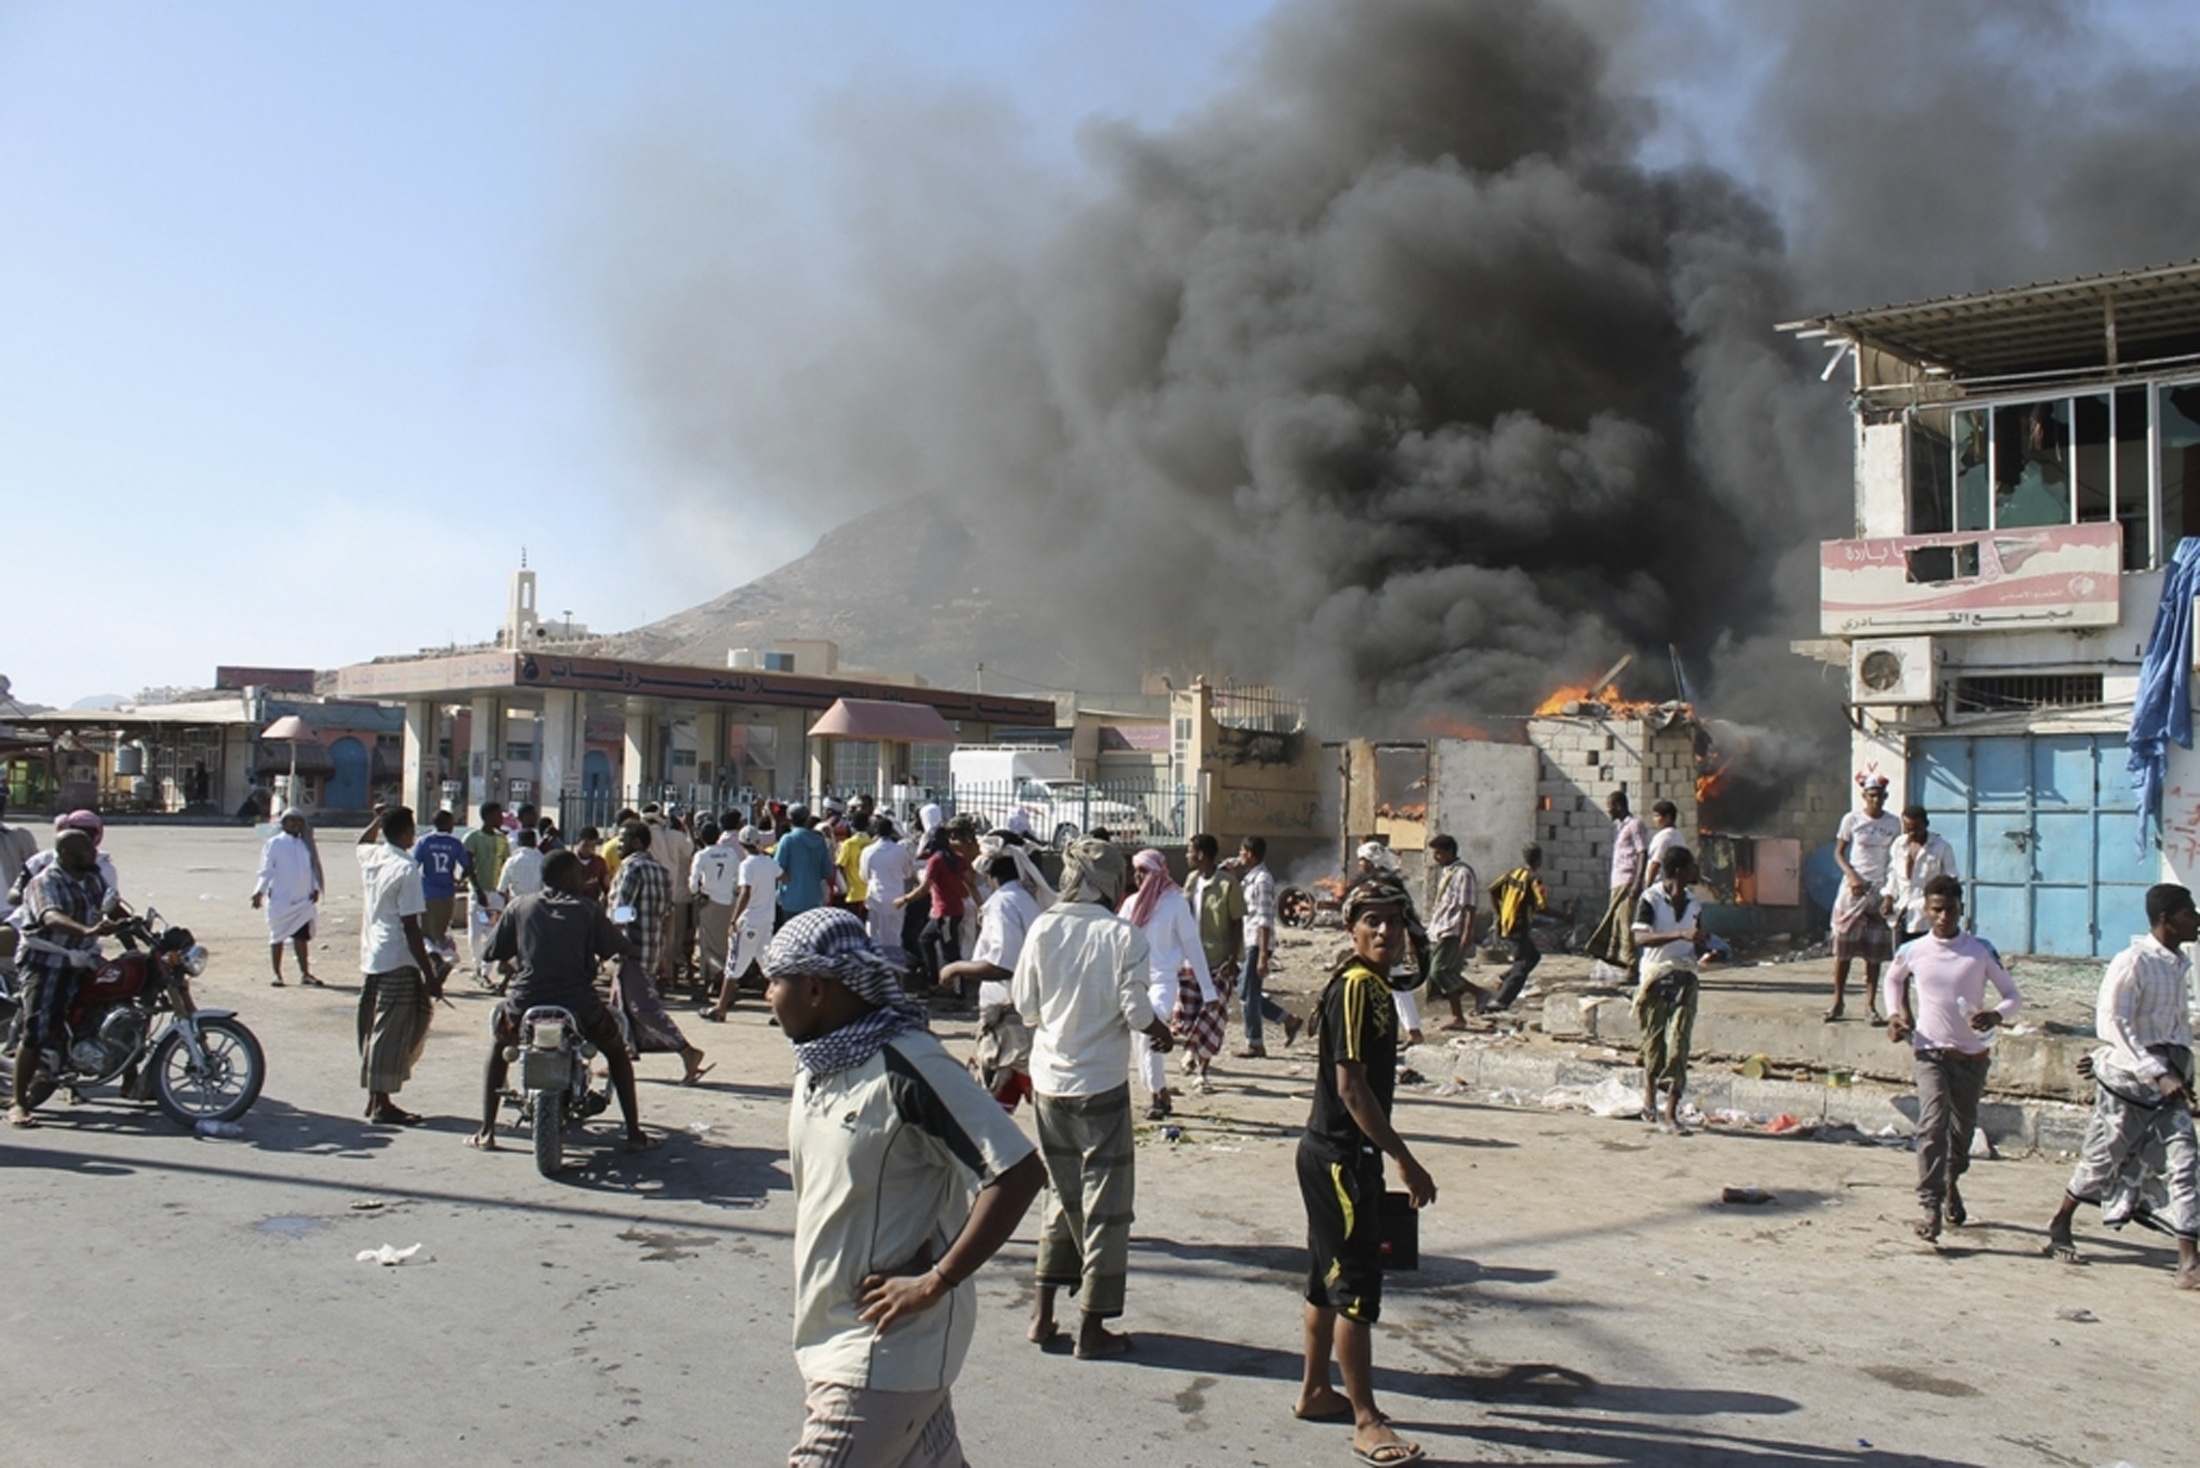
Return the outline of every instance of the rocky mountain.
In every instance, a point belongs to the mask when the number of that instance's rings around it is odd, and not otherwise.
[[[809,553],[712,600],[600,642],[599,655],[721,667],[732,647],[768,648],[776,638],[825,638],[838,644],[844,668],[914,672],[937,685],[969,686],[981,661],[987,665],[986,687],[1009,693],[1048,679],[1071,679],[1076,671],[1030,636],[1025,620],[996,600],[999,579],[986,569],[1004,550],[987,546],[983,534],[936,502],[910,501],[858,517],[830,532]]]

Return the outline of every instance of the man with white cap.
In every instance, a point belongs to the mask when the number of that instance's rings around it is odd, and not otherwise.
[[[1046,1174],[1030,1142],[926,1028],[925,1008],[902,990],[898,969],[868,941],[862,921],[844,909],[820,907],[792,917],[766,949],[767,1001],[795,1051],[798,1070],[788,1124],[790,1168],[796,1198],[794,1354],[806,1387],[806,1419],[790,1468],[890,1464],[905,1468],[957,1468],[964,1463],[950,1392],[969,1349],[978,1313],[971,1278],[1014,1232]]]

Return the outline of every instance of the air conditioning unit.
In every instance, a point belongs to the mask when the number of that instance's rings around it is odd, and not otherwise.
[[[1936,701],[1932,640],[1929,636],[1858,640],[1851,644],[1851,685],[1853,702],[1864,705],[1930,705]]]

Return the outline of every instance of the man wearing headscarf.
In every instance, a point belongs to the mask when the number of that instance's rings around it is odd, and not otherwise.
[[[798,1070],[787,1129],[795,1201],[795,1356],[806,1386],[806,1424],[789,1460],[793,1468],[892,1463],[908,1468],[945,1468],[963,1463],[950,1393],[974,1333],[977,1311],[971,1278],[1012,1234],[1046,1176],[1031,1143],[926,1029],[924,1009],[901,988],[899,970],[868,941],[862,921],[843,909],[819,908],[792,917],[766,949],[767,1001],[795,1051]]]
[[[1160,850],[1146,847],[1132,857],[1137,889],[1123,900],[1120,914],[1144,935],[1149,947],[1149,999],[1157,1014],[1169,1017],[1173,1034],[1186,1041],[1198,1089],[1206,1089],[1205,1063],[1220,1047],[1226,1023],[1206,960],[1196,917]],[[1173,1108],[1164,1059],[1145,1035],[1132,1035],[1134,1058],[1152,1100],[1145,1117],[1156,1122],[1170,1116]]]
[[[1060,900],[1031,922],[1011,983],[1011,1002],[1034,1031],[1030,1065],[1037,1125],[1047,1173],[1047,1202],[1036,1267],[1037,1298],[1029,1337],[1043,1347],[1057,1335],[1055,1300],[1061,1287],[1077,1292],[1083,1315],[1074,1352],[1081,1359],[1118,1355],[1129,1348],[1129,1338],[1105,1328],[1123,1310],[1130,1225],[1133,1219],[1135,1157],[1129,1084],[1130,1036],[1143,1031],[1163,1053],[1171,1046],[1169,1026],[1154,1014],[1148,995],[1149,947],[1142,933],[1114,913],[1125,883],[1125,858],[1111,844],[1086,836],[1064,851]]]
[[[1397,879],[1379,874],[1356,882],[1345,894],[1343,915],[1353,948],[1334,971],[1311,1020],[1319,1052],[1312,1109],[1298,1148],[1296,1166],[1308,1222],[1310,1264],[1305,1293],[1303,1378],[1294,1414],[1303,1420],[1353,1423],[1353,1452],[1366,1464],[1402,1464],[1422,1457],[1420,1447],[1402,1440],[1375,1403],[1371,1331],[1380,1314],[1383,1279],[1380,1253],[1385,1154],[1394,1160],[1412,1207],[1426,1207],[1437,1197],[1435,1183],[1391,1124],[1399,1036],[1388,976],[1405,954],[1408,893]],[[1343,1392],[1331,1385],[1331,1359],[1341,1368]]]

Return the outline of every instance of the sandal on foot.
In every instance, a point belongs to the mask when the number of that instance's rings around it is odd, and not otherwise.
[[[423,1114],[408,1112],[396,1107],[391,1106],[378,1109],[370,1113],[368,1119],[372,1123],[382,1125],[415,1126],[425,1121]]]
[[[699,1067],[683,1076],[680,1082],[682,1086],[697,1086],[703,1078],[715,1069],[715,1062]]]
[[[270,987],[280,988],[285,987],[285,982],[280,975],[275,975],[270,982]]]
[[[1398,1465],[1418,1461],[1425,1455],[1420,1445],[1399,1441],[1376,1445],[1369,1449],[1353,1448],[1355,1460],[1375,1468],[1394,1468]]]
[[[326,987],[323,981],[311,973],[306,973],[301,975],[300,981],[303,985],[313,987]]]

